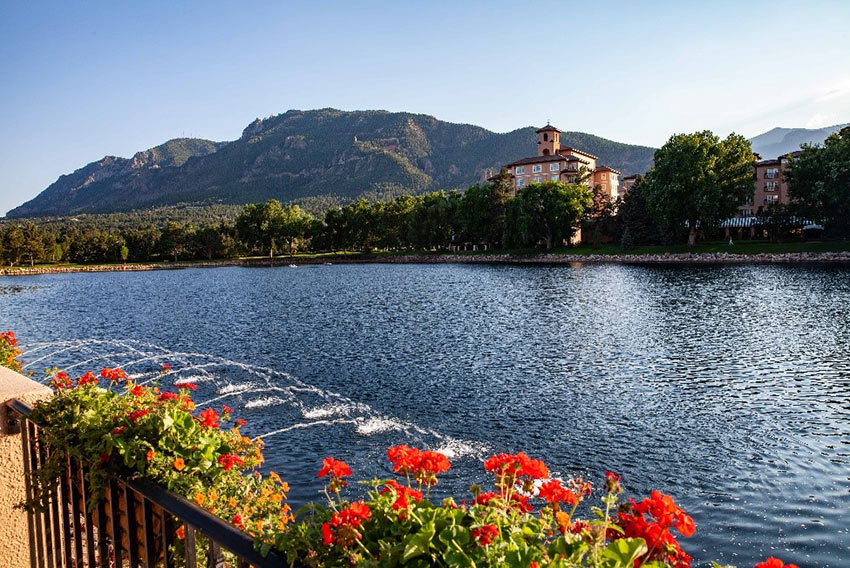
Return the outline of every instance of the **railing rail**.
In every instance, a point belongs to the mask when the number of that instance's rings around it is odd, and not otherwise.
[[[85,467],[77,460],[67,458],[64,472],[45,490],[38,491],[34,476],[52,450],[41,441],[39,425],[29,418],[32,408],[21,401],[13,400],[6,403],[14,428],[20,428],[24,460],[26,497],[29,504],[38,497],[40,507],[27,507],[31,568],[139,568],[204,567],[211,568],[270,568],[290,565],[272,551],[265,557],[255,550],[251,536],[182,497],[152,483],[113,476],[108,481],[105,496],[92,508],[93,494],[86,478]],[[181,544],[176,535],[177,528],[182,524],[185,532]]]

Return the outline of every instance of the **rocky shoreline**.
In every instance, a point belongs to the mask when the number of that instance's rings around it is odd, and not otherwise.
[[[0,276],[33,275],[86,272],[105,272],[171,270],[194,268],[210,268],[234,266],[241,267],[263,267],[297,265],[387,263],[410,264],[445,264],[456,263],[479,264],[514,264],[519,265],[592,263],[653,264],[782,263],[850,263],[850,251],[838,252],[770,253],[748,254],[712,253],[620,254],[616,255],[542,254],[531,255],[491,254],[470,255],[464,254],[428,255],[404,255],[380,257],[368,256],[327,257],[314,259],[280,257],[272,259],[245,259],[184,263],[165,263],[98,265],[86,266],[49,266],[0,268]]]

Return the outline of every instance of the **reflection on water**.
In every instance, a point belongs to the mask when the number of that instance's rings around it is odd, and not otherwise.
[[[848,509],[850,505],[850,268],[813,266],[583,266],[563,267],[339,265],[291,268],[227,269],[0,278],[0,288],[23,287],[0,300],[0,323],[17,331],[33,371],[55,364],[81,370],[121,364],[142,380],[154,378],[160,362],[175,365],[173,379],[199,382],[199,399],[235,407],[257,435],[267,436],[269,464],[290,479],[295,501],[316,496],[315,470],[327,454],[348,460],[361,477],[390,474],[383,452],[390,443],[412,442],[452,453],[454,466],[438,488],[460,492],[481,475],[480,459],[489,452],[522,450],[545,459],[556,474],[600,477],[607,468],[622,472],[630,492],[637,497],[656,487],[673,494],[696,519],[699,532],[683,546],[696,557],[750,566],[771,553],[804,566],[842,566],[850,556]]]

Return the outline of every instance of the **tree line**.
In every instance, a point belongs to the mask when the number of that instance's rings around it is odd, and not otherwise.
[[[145,262],[169,260],[219,259],[253,255],[271,256],[301,252],[442,250],[469,244],[508,249],[538,247],[549,249],[569,244],[580,228],[585,243],[617,242],[625,249],[638,245],[692,243],[714,231],[753,195],[755,158],[748,141],[735,133],[722,140],[708,130],[691,134],[674,135],[655,155],[654,167],[621,198],[613,198],[588,185],[547,182],[529,185],[514,196],[509,171],[503,170],[488,183],[471,186],[464,191],[438,191],[420,195],[401,195],[389,200],[360,199],[343,206],[333,203],[316,216],[298,205],[270,201],[238,207],[180,208],[181,220],[165,220],[150,212],[117,214],[13,223],[5,222],[0,227],[0,256],[4,264]],[[797,218],[823,223],[832,237],[850,237],[850,127],[830,136],[823,145],[806,145],[783,174],[789,185],[790,205],[772,205],[761,212],[762,223],[776,231],[789,229]],[[175,210],[165,209],[167,216],[174,216]]]

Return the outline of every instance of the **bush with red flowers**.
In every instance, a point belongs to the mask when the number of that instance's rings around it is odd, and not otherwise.
[[[294,518],[286,500],[289,485],[273,472],[264,477],[257,470],[263,462],[262,443],[244,436],[240,430],[245,421],[232,421],[232,409],[225,406],[220,409],[206,408],[196,415],[191,393],[194,385],[182,384],[166,387],[162,385],[170,367],[162,366],[158,379],[149,385],[140,384],[120,369],[104,368],[99,375],[89,372],[73,379],[65,372],[53,370],[50,382],[56,392],[55,396],[36,405],[30,418],[41,425],[40,438],[53,448],[34,478],[34,487],[47,491],[70,457],[86,465],[89,485],[98,497],[103,495],[108,477],[115,474],[150,480],[193,501],[198,505],[231,522],[254,537],[259,544],[272,541]],[[31,506],[38,507],[38,495]]]

